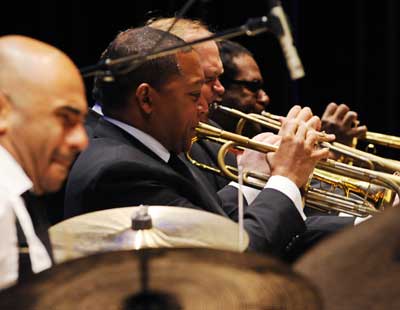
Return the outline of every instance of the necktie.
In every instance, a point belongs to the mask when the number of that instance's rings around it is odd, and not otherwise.
[[[18,220],[18,218],[16,218],[17,235],[18,239],[19,257],[18,265],[19,269],[18,281],[23,281],[33,275],[31,263],[29,253],[29,248],[24,234],[20,224]]]
[[[50,227],[47,217],[46,210],[42,199],[34,195],[29,192],[25,192],[25,193],[21,195],[25,203],[26,208],[32,221],[35,233],[45,247],[48,254],[53,262],[52,250],[48,232],[48,228]],[[29,277],[32,273],[28,244],[26,240],[25,235],[18,220],[17,221],[17,230],[18,240],[20,251],[19,276],[19,280]]]
[[[186,178],[193,180],[193,176],[190,170],[182,160],[175,154],[171,153],[170,158],[168,162],[168,165],[174,169],[177,172]]]

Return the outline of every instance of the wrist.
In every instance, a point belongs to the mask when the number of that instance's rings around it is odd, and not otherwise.
[[[291,173],[285,169],[273,169],[275,170],[271,171],[271,176],[281,176],[286,178],[293,182],[298,188],[301,188],[304,182],[301,181],[295,174]]]

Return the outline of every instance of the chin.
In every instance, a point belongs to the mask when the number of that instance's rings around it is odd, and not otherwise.
[[[61,189],[66,179],[68,173],[68,169],[59,167],[61,168],[57,169],[51,169],[47,175],[45,177],[43,181],[43,187],[42,185],[43,191],[47,193],[56,192]]]
[[[50,193],[59,191],[62,187],[64,183],[65,179],[65,177],[52,177],[47,179],[46,179],[43,184],[43,189],[45,193]]]
[[[199,119],[200,122],[207,123],[208,121],[208,113],[206,114],[202,114]]]

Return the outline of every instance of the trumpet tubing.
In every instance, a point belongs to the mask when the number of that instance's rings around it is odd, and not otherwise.
[[[377,170],[389,173],[400,171],[400,162],[395,160],[387,159],[365,152],[359,150],[337,142],[328,143],[322,141],[321,146],[329,148],[333,152],[352,158],[364,164],[369,170]],[[247,121],[253,122],[272,130],[278,131],[281,126],[280,117],[264,111],[260,114],[255,114],[253,113],[247,114],[235,109],[216,104],[215,104],[213,109],[218,109],[233,116],[240,117],[236,129],[236,133],[241,134]],[[400,138],[396,137],[379,134],[368,132],[366,137],[375,137],[377,142],[383,136],[387,138],[387,144],[391,143],[400,146]]]
[[[368,142],[376,144],[397,149],[400,149],[400,137],[386,134],[379,133],[375,132],[367,131],[365,136],[364,137],[360,137],[359,139],[364,140]],[[280,117],[271,113],[262,110],[261,115],[264,116],[272,121],[275,121],[275,124],[279,124]]]
[[[315,180],[324,182],[336,188],[340,188],[345,192],[345,196],[318,188],[309,186],[306,188],[305,201],[309,206],[328,211],[339,211],[362,217],[376,213],[383,209],[392,203],[394,196],[393,191],[400,195],[400,177],[384,173],[348,165],[330,160],[318,162],[315,170],[313,176]],[[233,180],[238,181],[237,168],[225,165],[225,157],[228,151],[234,147],[241,147],[250,149],[264,153],[276,151],[278,148],[277,146],[255,141],[241,135],[225,131],[207,124],[199,123],[196,129],[198,137],[210,137],[224,143],[220,149],[217,158],[218,164],[218,168],[212,167],[196,162],[187,154],[190,161],[197,166],[228,177]],[[245,172],[243,178],[244,183],[250,186],[262,189],[269,176],[255,172]],[[350,197],[350,193],[361,195],[356,197]],[[376,193],[369,193],[372,188]],[[374,184],[380,187],[370,185]]]
[[[353,194],[357,195],[372,203],[377,209],[382,210],[392,205],[395,197],[393,190],[390,190],[385,187],[376,185],[370,183],[365,181],[361,181],[356,179],[341,175],[334,174],[321,169],[315,169],[313,174],[313,178],[326,184],[334,189],[338,188],[342,190],[347,198]]]
[[[360,139],[365,140],[371,143],[377,144],[388,147],[398,149],[400,149],[400,137],[385,134],[373,132],[368,131],[365,137],[361,137]]]

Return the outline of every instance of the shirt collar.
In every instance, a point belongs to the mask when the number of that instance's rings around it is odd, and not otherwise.
[[[22,168],[19,164],[11,155],[5,148],[0,145],[0,186],[12,194],[19,196],[33,187],[33,184]]]
[[[113,124],[117,126],[131,135],[137,139],[152,151],[165,162],[169,162],[168,161],[170,157],[170,152],[158,141],[150,135],[132,126],[112,118],[104,116],[104,119]]]
[[[101,105],[97,102],[96,102],[91,109],[99,114],[103,116],[102,109]]]

